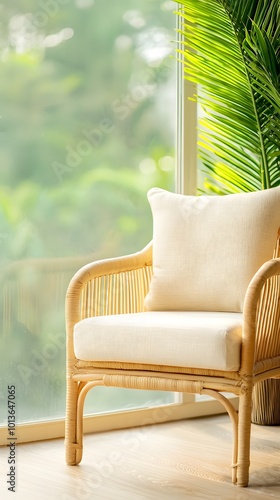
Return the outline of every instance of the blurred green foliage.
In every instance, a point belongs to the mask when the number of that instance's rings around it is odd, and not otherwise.
[[[9,311],[12,331],[8,334],[3,315],[1,362],[8,375],[7,382],[17,384],[20,401],[20,419],[34,419],[58,415],[64,412],[64,346],[57,348],[57,352],[42,367],[29,372],[30,366],[36,366],[38,352],[44,357],[44,350],[50,343],[50,335],[64,336],[64,299],[66,283],[61,287],[56,309],[52,309],[43,301],[39,308],[33,288],[41,276],[29,265],[34,283],[20,277],[16,294],[9,281],[9,266],[26,259],[73,257],[94,254],[99,258],[132,252],[146,245],[152,236],[152,220],[146,197],[147,190],[154,185],[172,190],[174,183],[175,72],[172,41],[175,37],[174,30],[173,2],[160,0],[11,0],[0,5],[1,22],[0,27],[0,148],[1,158],[0,181],[0,257],[2,313]],[[24,303],[28,313],[39,316],[32,329],[21,316],[22,300],[20,285],[25,290]],[[58,292],[50,288],[47,292],[52,296]]]
[[[152,0],[115,2],[98,0],[68,1],[51,0],[40,2],[18,0],[1,6],[2,49],[0,93],[1,113],[0,143],[1,159],[0,220],[2,243],[1,259],[10,260],[30,257],[76,255],[104,248],[104,241],[111,240],[110,255],[138,249],[151,238],[151,221],[143,223],[143,218],[150,219],[145,193],[153,184],[172,189],[174,172],[161,170],[158,160],[167,155],[174,156],[174,112],[169,101],[175,98],[174,75],[174,63],[171,59],[174,20],[170,8],[172,3]],[[154,169],[148,173],[141,171],[138,166],[145,157],[155,159]]]

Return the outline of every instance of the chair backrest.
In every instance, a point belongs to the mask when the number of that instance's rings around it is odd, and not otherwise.
[[[221,196],[186,196],[172,193],[156,188],[149,191],[148,196],[153,215],[153,273],[150,289],[145,301],[146,310],[193,310],[242,312],[246,290],[253,276],[264,262],[272,258],[277,232],[280,225],[280,187],[271,189],[253,192]]]

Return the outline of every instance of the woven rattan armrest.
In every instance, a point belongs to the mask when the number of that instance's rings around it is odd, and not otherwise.
[[[242,352],[241,369],[240,374],[245,376],[252,373],[253,369],[257,367],[260,360],[264,370],[266,365],[262,363],[265,358],[268,364],[267,367],[271,366],[271,359],[280,356],[280,338],[279,334],[280,318],[280,258],[275,258],[267,262],[260,268],[251,281],[248,287],[245,298],[244,307],[242,338]]]
[[[142,250],[136,253],[129,255],[115,258],[96,261],[83,266],[73,277],[69,285],[66,296],[66,317],[67,333],[71,332],[75,323],[87,317],[108,314],[116,314],[133,312],[137,312],[143,310],[143,301],[148,289],[151,275],[152,265],[152,245],[151,243]]]

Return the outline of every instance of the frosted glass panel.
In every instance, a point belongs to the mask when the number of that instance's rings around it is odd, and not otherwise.
[[[82,0],[41,2],[16,0],[1,4],[0,149],[1,153],[0,198],[1,347],[0,351],[2,399],[6,400],[5,387],[12,384],[16,386],[18,421],[49,419],[64,415],[65,401],[65,350],[64,297],[70,278],[81,265],[96,259],[119,255],[141,249],[152,237],[152,222],[145,192],[154,185],[173,190],[174,177],[175,81],[175,20],[173,2],[158,0]],[[111,411],[117,408],[172,401],[173,394],[136,393],[98,389],[95,399],[90,395],[87,411]],[[0,409],[0,423],[6,418]]]

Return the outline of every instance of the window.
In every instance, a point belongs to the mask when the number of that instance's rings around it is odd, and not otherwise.
[[[28,422],[63,417],[65,409],[65,361],[64,296],[69,279],[81,265],[97,258],[124,254],[138,250],[151,239],[151,217],[145,192],[154,185],[174,190],[174,164],[176,77],[173,40],[175,23],[174,2],[159,0],[83,0],[69,1],[53,0],[37,4],[17,2],[2,4],[1,69],[1,128],[0,143],[2,162],[0,177],[1,299],[3,324],[1,336],[0,360],[4,375],[1,385],[15,384],[17,392],[18,422]],[[105,412],[134,406],[145,406],[173,401],[175,396],[170,393],[148,393],[98,388],[95,392],[94,405],[89,395],[85,412]],[[2,423],[6,416],[2,414],[0,418]]]
[[[55,419],[62,419],[65,411],[65,348],[64,299],[67,286],[74,272],[84,264],[96,259],[133,252],[147,244],[152,234],[152,221],[145,193],[151,186],[175,189],[175,115],[183,96],[182,74],[178,79],[179,86],[176,90],[175,29],[174,1],[164,0],[52,0],[35,4],[16,0],[11,4],[7,2],[1,6],[1,72],[0,91],[1,113],[0,145],[2,162],[0,177],[0,237],[1,241],[0,274],[1,339],[0,360],[2,372],[0,399],[6,401],[5,389],[12,384],[16,386],[17,423],[28,423],[24,428],[32,430],[32,439],[63,436],[63,420],[55,430]],[[174,411],[168,410],[151,417],[153,422],[196,414],[192,404],[185,408],[184,402],[195,400],[190,395],[180,399],[176,394],[103,388],[97,388],[87,396],[85,408],[87,414],[103,414],[102,422],[93,424],[95,429],[124,425],[120,417],[116,424],[111,421],[118,414],[113,412],[126,410],[126,425],[137,423],[130,410],[139,407],[140,423],[151,414],[147,408],[172,403]],[[182,134],[177,145],[178,158],[177,189],[182,192],[191,192],[197,183],[189,166],[196,157],[195,104],[191,109],[180,111]],[[5,405],[0,405],[0,426],[6,422]],[[201,413],[210,412],[214,407],[205,406],[203,401]],[[90,429],[90,420],[86,418],[85,429]],[[41,422],[38,432],[32,422]],[[29,439],[21,433],[19,440]]]

